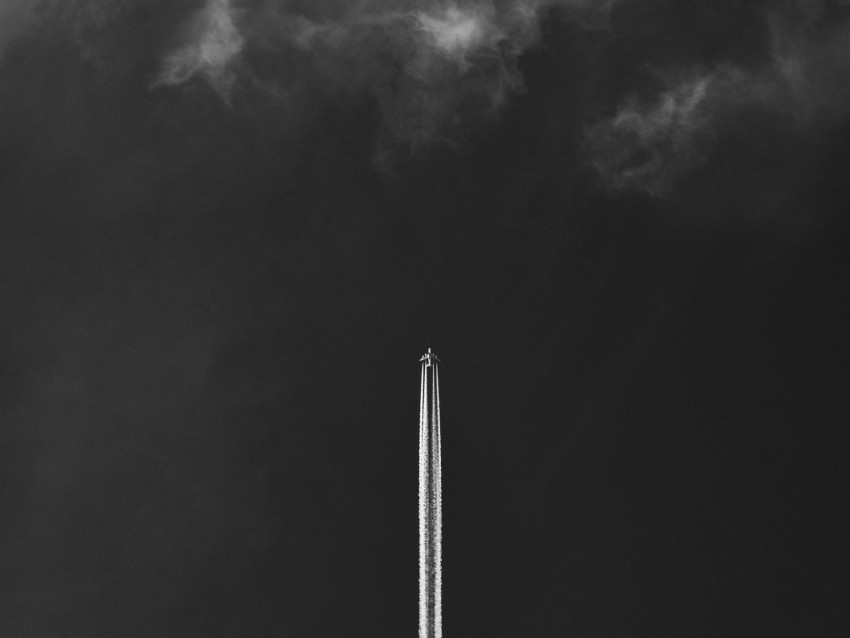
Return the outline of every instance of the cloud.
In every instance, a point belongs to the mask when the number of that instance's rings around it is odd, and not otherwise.
[[[607,188],[641,190],[655,197],[667,197],[681,177],[706,165],[714,149],[718,131],[738,115],[753,107],[789,120],[799,133],[811,134],[829,129],[850,112],[850,2],[827,2],[808,0],[788,4],[767,14],[770,37],[769,64],[754,69],[726,62],[711,71],[654,71],[662,80],[662,89],[654,99],[642,100],[630,95],[621,103],[612,117],[597,121],[585,128],[585,145],[590,162]]]
[[[850,1],[828,2],[809,0],[811,1],[794,3],[784,11],[773,11],[768,17],[771,39],[771,54],[777,79],[785,90],[786,106],[800,123],[804,126],[830,124],[850,112]]]
[[[228,99],[235,76],[233,62],[242,50],[245,41],[236,25],[237,19],[231,0],[207,0],[206,4],[192,19],[187,28],[187,35],[181,47],[166,56],[161,72],[153,83],[152,87],[182,84],[194,76],[203,76],[223,98]]]
[[[538,40],[538,21],[549,8],[561,9],[565,18],[589,26],[598,26],[600,16],[607,15],[614,0],[471,0],[410,2],[406,1],[366,0],[359,2],[317,1],[305,6],[284,0],[247,3],[238,22],[229,1],[211,0],[196,17],[184,42],[167,56],[155,86],[182,84],[194,77],[204,77],[225,99],[237,83],[279,98],[295,100],[320,83],[322,92],[351,91],[371,96],[382,115],[378,155],[384,157],[410,153],[433,143],[455,144],[468,133],[476,122],[492,118],[509,98],[523,89],[523,80],[517,65],[518,57]],[[252,62],[233,63],[243,50]]]
[[[774,88],[737,68],[727,66],[708,73],[691,73],[674,81],[666,79],[667,88],[653,101],[641,102],[633,96],[620,106],[613,117],[588,127],[585,134],[591,162],[607,186],[615,189],[630,188],[642,190],[654,196],[665,196],[674,181],[685,173],[704,165],[710,153],[718,122],[722,116],[740,105],[769,101]]]
[[[467,10],[452,5],[434,13],[420,12],[416,15],[419,29],[426,34],[430,45],[439,51],[449,56],[463,59],[468,52],[472,52],[482,47],[492,48],[504,35],[494,24],[493,19],[494,10],[491,5],[484,5]]]

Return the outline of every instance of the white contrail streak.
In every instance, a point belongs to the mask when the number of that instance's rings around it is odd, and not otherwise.
[[[427,635],[427,596],[428,574],[427,564],[428,544],[427,522],[428,516],[428,460],[427,449],[428,430],[426,382],[426,368],[423,364],[421,374],[419,448],[419,634],[420,638]]]
[[[441,458],[438,359],[429,351],[422,359],[420,405],[419,450],[419,638],[442,638],[442,564]]]
[[[434,598],[435,614],[435,637],[441,638],[442,634],[442,488],[441,455],[440,405],[439,388],[439,374],[437,364],[434,364],[434,424],[432,446],[432,454],[434,471],[434,496],[435,506],[433,515],[434,527],[435,561],[434,586],[435,594]]]

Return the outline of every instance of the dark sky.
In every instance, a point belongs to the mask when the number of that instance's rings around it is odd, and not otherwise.
[[[1,0],[0,13],[0,636],[12,638],[116,638],[413,636],[417,625],[416,465],[419,356],[430,346],[441,356],[444,483],[444,623],[446,636],[826,637],[848,635],[848,404],[850,244],[850,4],[839,1],[638,0],[322,1],[271,0]]]

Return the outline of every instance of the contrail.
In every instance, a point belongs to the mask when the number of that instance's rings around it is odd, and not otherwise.
[[[441,563],[442,541],[440,416],[439,397],[438,358],[429,350],[422,358],[420,405],[419,449],[419,638],[442,638],[442,567]]]

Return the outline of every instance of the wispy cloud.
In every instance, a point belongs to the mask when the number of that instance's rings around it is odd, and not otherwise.
[[[823,2],[819,0],[800,0],[767,14],[770,37],[770,65],[752,69],[726,63],[710,71],[655,71],[664,78],[663,88],[654,99],[642,101],[633,96],[621,103],[612,117],[594,122],[585,129],[585,140],[589,161],[597,170],[605,186],[614,189],[637,189],[658,197],[667,196],[680,177],[706,164],[714,147],[714,139],[724,120],[733,117],[742,107],[759,107],[786,117],[804,132],[827,128],[850,111],[850,2]]]
[[[223,98],[228,99],[235,76],[233,62],[241,51],[245,41],[238,28],[236,12],[230,0],[207,0],[206,6],[192,18],[187,28],[187,35],[182,46],[166,56],[162,69],[152,86],[181,84],[195,76],[201,76],[207,79]]]
[[[723,114],[739,105],[772,99],[773,87],[756,80],[742,70],[731,67],[723,67],[712,72],[688,74],[684,77],[666,80],[667,88],[654,101],[642,102],[633,97],[620,106],[612,118],[596,123],[586,129],[586,140],[592,164],[609,187],[617,189],[630,188],[643,190],[654,196],[664,196],[675,180],[683,174],[704,164],[710,153],[717,123]]]
[[[463,61],[466,55],[484,47],[491,48],[506,35],[494,24],[494,10],[492,5],[481,5],[464,9],[457,6],[449,6],[434,12],[420,12],[416,14],[417,26],[426,36],[426,42],[441,53]]]
[[[773,11],[768,17],[771,39],[772,55],[777,81],[784,85],[786,106],[802,125],[816,124],[815,118],[830,122],[850,111],[850,1],[827,2],[811,1],[794,3],[784,11]],[[845,14],[843,20],[830,16],[830,20],[823,20],[829,9],[831,13]]]
[[[375,0],[356,2],[319,0],[304,8],[287,1],[266,1],[245,5],[243,20],[237,20],[232,7],[226,0],[211,0],[195,18],[184,42],[167,56],[155,86],[178,85],[194,77],[205,77],[226,99],[235,81],[242,77],[247,87],[261,87],[274,96],[293,96],[306,84],[321,82],[326,89],[370,92],[383,115],[379,156],[410,152],[434,142],[454,143],[476,121],[494,116],[511,95],[521,91],[524,84],[516,63],[519,56],[537,41],[537,27],[542,11],[554,7],[564,9],[565,18],[595,27],[612,6],[613,0],[428,0],[419,2]],[[276,60],[267,64],[277,70],[233,64],[244,46]]]

